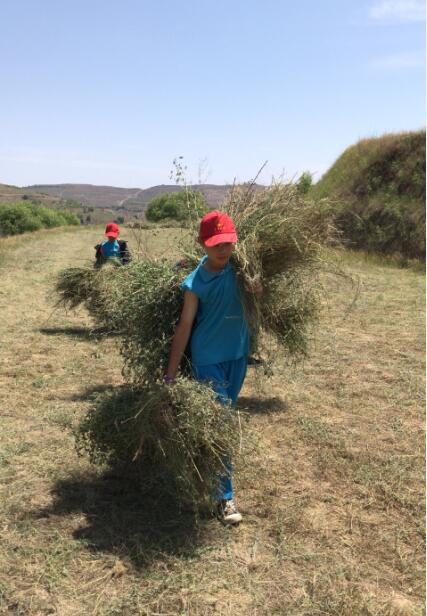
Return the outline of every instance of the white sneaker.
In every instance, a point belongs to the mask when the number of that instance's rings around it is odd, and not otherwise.
[[[225,524],[236,524],[242,521],[242,516],[235,505],[233,499],[223,500],[218,503],[218,516],[221,521]]]

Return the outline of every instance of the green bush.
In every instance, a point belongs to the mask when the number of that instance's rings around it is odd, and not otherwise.
[[[26,232],[38,230],[44,228],[51,228],[66,225],[75,225],[79,224],[77,217],[73,214],[69,212],[45,208],[39,206],[32,202],[18,202],[9,204],[0,204],[0,235],[14,235]]]
[[[40,220],[42,227],[47,228],[53,228],[64,224],[64,219],[60,211],[41,207],[31,204],[28,206],[34,216]]]
[[[158,222],[164,220],[174,220],[182,222],[192,216],[196,216],[199,218],[209,211],[205,198],[202,193],[186,189],[179,192],[171,193],[165,193],[151,200],[148,205],[145,213],[146,219],[152,222]]]
[[[65,211],[61,211],[61,215],[64,221],[60,224],[71,225],[77,225],[81,224],[77,216],[71,212],[64,210]]]
[[[25,232],[26,231],[34,231],[42,228],[43,226],[41,221],[27,206],[15,204],[9,205],[0,205],[0,231],[1,235],[13,235]]]
[[[299,194],[307,194],[310,190],[312,186],[313,180],[312,174],[308,171],[304,171],[301,175],[296,185],[297,185],[297,189]]]

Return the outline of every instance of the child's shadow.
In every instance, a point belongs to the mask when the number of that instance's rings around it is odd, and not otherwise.
[[[167,554],[182,556],[191,555],[201,542],[202,527],[196,523],[195,513],[180,511],[173,499],[157,498],[153,495],[142,494],[136,482],[121,475],[115,475],[111,472],[95,479],[81,476],[59,481],[53,489],[54,501],[52,505],[36,513],[37,518],[48,518],[52,516],[64,516],[79,512],[85,515],[85,523],[73,532],[74,538],[83,542],[87,548],[94,551],[110,552],[125,560],[130,560],[136,568],[143,568]]]
[[[66,335],[73,338],[91,340],[96,340],[108,337],[114,337],[119,335],[118,332],[112,330],[106,327],[94,327],[69,326],[65,327],[43,327],[38,330],[43,334],[51,336],[61,336]]]
[[[263,415],[277,413],[286,413],[289,409],[288,403],[284,400],[276,396],[265,398],[256,397],[240,396],[238,400],[238,409],[249,414],[254,415],[258,414]]]

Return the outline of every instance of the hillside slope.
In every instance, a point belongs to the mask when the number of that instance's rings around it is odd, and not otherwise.
[[[24,188],[20,188],[15,186],[0,183],[0,203],[14,203],[21,200],[27,200],[27,199],[35,201],[46,207],[58,207],[66,202],[64,200],[53,194],[45,194],[29,191]]]
[[[97,207],[116,207],[121,205],[124,200],[136,197],[140,192],[140,188],[125,188],[110,186],[100,186],[89,184],[81,184],[65,183],[54,185],[33,185],[24,187],[24,189],[31,192],[34,191],[59,197],[72,199],[82,204]]]
[[[70,212],[76,215],[82,223],[104,224],[113,218],[115,213],[112,209],[104,208],[96,208],[78,202],[72,198],[70,194],[64,194],[60,191],[44,192],[38,192],[25,187],[19,187],[0,183],[0,205],[5,204],[30,204],[30,203],[50,209]]]
[[[166,192],[178,192],[182,190],[181,186],[174,184],[170,185],[164,184],[153,186],[145,189],[135,188],[125,188],[110,186],[100,186],[88,184],[59,184],[55,185],[34,185],[23,188],[29,192],[35,191],[64,198],[72,199],[82,204],[102,208],[124,209],[130,212],[143,212],[150,200]],[[231,186],[227,185],[200,184],[190,187],[203,193],[211,207],[217,207],[224,198]]]
[[[354,247],[387,254],[400,253],[407,257],[425,257],[425,198],[426,135],[424,131],[389,134],[377,138],[365,139],[348,148],[313,188],[313,195],[318,198],[328,197],[337,201],[341,207],[337,221],[345,239],[349,240]]]

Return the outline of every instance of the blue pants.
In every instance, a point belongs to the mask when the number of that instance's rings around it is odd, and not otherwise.
[[[246,375],[247,365],[247,357],[245,356],[235,360],[204,366],[192,366],[194,376],[196,380],[203,382],[208,382],[212,389],[217,393],[218,401],[225,406],[235,407],[239,393],[243,384]],[[225,475],[219,477],[219,485],[218,492],[216,496],[217,500],[228,500],[233,498],[232,473],[232,467],[230,459],[225,459],[224,463],[227,470]]]

